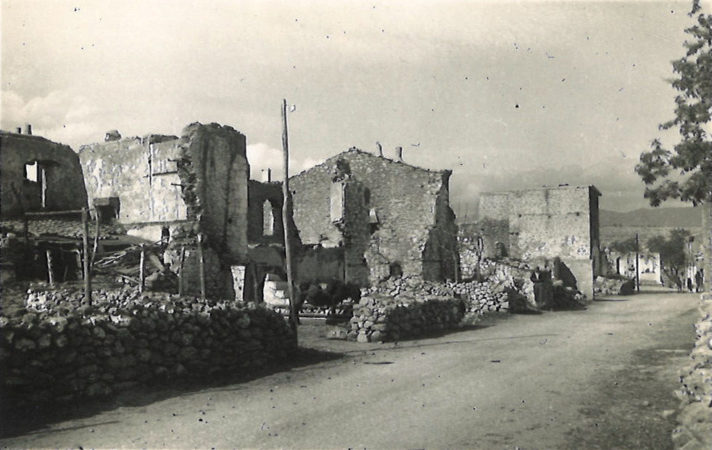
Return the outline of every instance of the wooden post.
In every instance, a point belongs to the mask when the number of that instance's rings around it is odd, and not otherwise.
[[[53,262],[51,252],[51,250],[47,248],[46,253],[47,266],[48,274],[48,281],[50,285],[50,286],[54,286]]]
[[[205,273],[204,257],[203,248],[203,234],[199,232],[197,241],[198,243],[199,270],[200,284],[201,299],[205,300],[206,296]]]
[[[635,242],[636,258],[635,262],[636,280],[636,290],[639,294],[640,290],[640,286],[639,267],[639,235],[640,234],[636,233],[635,238]]]
[[[183,274],[185,258],[185,246],[181,246],[180,255],[179,265],[178,282],[179,283],[178,288],[178,294],[179,296],[183,296],[183,280],[184,274]]]
[[[145,284],[145,245],[141,243],[140,248],[140,252],[139,275],[139,292],[143,293]]]
[[[282,110],[282,115],[283,129],[282,136],[284,167],[284,179],[282,184],[283,190],[283,204],[282,213],[284,236],[285,258],[287,279],[289,296],[289,321],[291,328],[294,332],[295,340],[297,339],[297,314],[295,306],[295,293],[293,275],[290,232],[290,213],[289,174],[289,159],[288,136],[287,111],[287,104],[286,99],[283,99]]]
[[[91,289],[92,289],[91,284],[90,263],[89,256],[89,242],[88,219],[88,208],[82,208],[83,241],[83,253],[84,251],[83,260],[84,286],[85,294],[85,301],[90,305],[92,304]]]
[[[100,231],[99,213],[98,209],[95,209],[95,233],[92,253],[91,260],[91,267],[93,268],[94,263],[96,254],[98,250],[99,237]]]

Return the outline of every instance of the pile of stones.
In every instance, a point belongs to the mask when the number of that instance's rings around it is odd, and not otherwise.
[[[453,286],[456,294],[464,300],[466,305],[466,313],[473,318],[477,317],[489,312],[507,311],[510,294],[509,290],[514,288],[514,283],[510,284],[494,280],[486,280],[482,282],[476,282],[460,283]]]
[[[397,298],[387,295],[372,294],[363,296],[358,304],[354,306],[353,315],[350,321],[350,330],[347,334],[347,339],[362,342],[379,342],[394,341],[426,335],[436,331],[455,328],[460,324],[464,316],[465,306],[462,300],[453,298],[431,297],[408,298],[404,297]]]
[[[165,294],[143,295],[129,288],[115,291],[100,290],[93,292],[93,305],[85,304],[81,290],[29,291],[26,304],[3,309],[0,319],[0,395],[5,403],[20,407],[51,402],[69,402],[81,397],[104,396],[142,384],[161,383],[181,378],[202,378],[217,374],[237,374],[284,359],[295,347],[295,337],[282,317],[271,310],[252,304],[181,297]]]
[[[683,387],[675,393],[681,401],[681,410],[678,416],[679,427],[673,431],[673,441],[676,448],[712,448],[712,297],[707,293],[708,300],[703,299],[700,308],[703,317],[695,324],[696,336],[696,343],[690,355],[692,361],[680,371],[680,377]]]
[[[632,295],[635,291],[635,284],[634,280],[623,278],[618,278],[597,276],[594,281],[594,294],[603,296],[610,295]]]

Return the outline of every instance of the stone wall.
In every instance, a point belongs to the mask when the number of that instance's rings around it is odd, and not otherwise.
[[[45,174],[45,210],[73,210],[87,207],[87,194],[83,181],[82,169],[77,154],[68,146],[56,143],[39,136],[17,134],[0,131],[0,165],[2,172],[0,179],[0,216],[4,218],[21,215],[25,211],[36,211],[42,209],[42,182],[41,169]],[[37,181],[32,181],[26,178],[25,165],[39,162],[37,173]]]
[[[450,172],[430,171],[354,149],[351,149],[291,178],[290,185],[294,200],[294,217],[302,242],[306,244],[321,244],[326,247],[346,246],[347,274],[348,280],[366,284],[362,274],[368,274],[368,283],[372,284],[388,276],[396,265],[406,275],[415,275],[431,279],[454,279],[457,258],[455,217],[449,206],[448,184]],[[352,201],[363,203],[358,207],[342,207]],[[364,242],[368,247],[361,253]]]
[[[253,180],[249,180],[248,189],[248,227],[247,231],[249,244],[283,244],[284,240],[284,233],[282,217],[282,209],[283,201],[282,184],[279,182],[261,182]]]
[[[712,299],[702,300],[700,305],[701,319],[695,324],[696,336],[696,343],[690,355],[691,361],[680,373],[680,380],[683,387],[675,393],[681,401],[680,412],[677,417],[679,426],[673,432],[673,441],[675,448],[696,449],[708,449],[712,447]]]
[[[362,297],[358,305],[354,305],[352,317],[350,321],[350,332],[346,335],[348,339],[360,342],[382,342],[419,337],[437,331],[458,327],[464,316],[464,304],[461,299],[447,298],[427,298],[421,301],[409,301],[381,295]]]
[[[702,217],[702,243],[704,255],[704,280],[705,292],[712,294],[712,200],[702,205],[701,209]]]
[[[151,135],[87,145],[80,148],[79,155],[84,169],[86,186],[90,201],[112,197],[119,198],[118,221],[123,224],[169,224],[189,220],[198,222],[200,231],[207,236],[207,244],[230,262],[245,261],[247,253],[247,216],[249,167],[245,151],[245,136],[228,126],[194,123],[184,128],[180,140],[174,136]]]
[[[598,197],[600,193],[592,186],[561,186],[557,187],[495,193],[483,193],[480,203],[480,220],[487,219],[501,221],[507,213],[509,240],[508,255],[520,260],[551,259],[558,256],[569,268],[576,278],[578,289],[588,297],[593,299],[593,281],[596,264],[600,258],[599,251]]]
[[[284,359],[294,347],[295,341],[283,317],[265,308],[222,301],[201,302],[197,299],[163,295],[141,296],[135,290],[97,291],[93,294],[94,306],[81,305],[82,293],[68,290],[29,293],[26,308],[5,309],[0,319],[0,366],[2,370],[1,388],[3,401],[22,406],[42,403],[69,402],[84,397],[104,396],[141,384],[162,383],[179,378],[206,378],[216,374],[234,374]]]

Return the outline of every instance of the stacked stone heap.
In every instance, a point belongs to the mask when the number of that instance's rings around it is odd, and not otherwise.
[[[681,370],[680,377],[682,388],[676,392],[681,401],[681,410],[678,416],[679,427],[674,430],[673,437],[675,448],[707,448],[712,448],[712,297],[701,301],[700,310],[702,317],[695,325],[696,335],[696,343],[690,355],[691,362]]]
[[[59,291],[29,292],[25,307],[4,308],[0,317],[0,391],[4,402],[19,406],[52,402],[67,402],[82,397],[103,396],[141,384],[169,381],[178,378],[205,377],[220,373],[230,374],[239,373],[285,358],[294,346],[294,337],[282,317],[270,310],[258,306],[237,304],[233,301],[205,301],[162,294],[142,295],[135,290],[95,291],[93,306],[82,304],[82,292],[64,289]]]

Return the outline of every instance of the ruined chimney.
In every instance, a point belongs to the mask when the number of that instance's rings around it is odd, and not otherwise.
[[[267,182],[271,182],[272,181],[271,176],[271,168],[267,168],[262,170],[263,174],[263,181]]]
[[[29,123],[25,125],[25,134],[30,135],[32,135],[32,127]]]
[[[383,157],[383,151],[381,143],[377,141],[376,144],[378,148],[378,156]]]
[[[396,156],[398,161],[403,161],[403,150],[401,146],[397,146],[396,149]]]
[[[16,129],[16,133],[18,134],[22,134],[22,127],[17,127]]]

